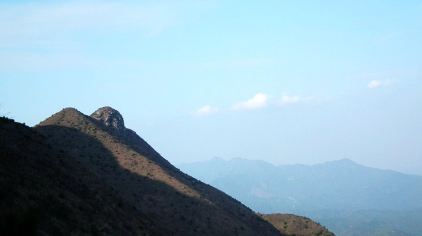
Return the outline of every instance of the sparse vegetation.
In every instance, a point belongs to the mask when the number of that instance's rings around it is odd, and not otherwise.
[[[0,119],[0,124],[2,124],[13,123],[14,121],[14,120],[5,116],[1,116]]]
[[[334,234],[324,227],[317,223],[307,218],[299,216],[288,214],[271,214],[267,215],[263,214],[260,214],[262,218],[266,220],[272,224],[282,233],[289,236],[334,236]]]

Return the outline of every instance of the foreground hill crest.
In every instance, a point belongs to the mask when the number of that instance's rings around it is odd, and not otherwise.
[[[46,152],[37,154],[43,163],[53,163],[52,159],[57,159],[57,164],[47,164],[52,171],[67,166],[58,175],[62,176],[66,185],[77,183],[75,187],[69,188],[69,194],[51,197],[63,201],[66,206],[71,206],[69,210],[63,210],[69,215],[76,215],[72,212],[79,212],[81,217],[75,219],[89,218],[91,214],[78,206],[81,199],[90,199],[96,204],[86,207],[95,211],[102,206],[114,204],[112,209],[103,206],[103,210],[110,210],[110,215],[121,212],[120,219],[102,218],[88,229],[70,227],[76,236],[88,231],[101,232],[96,235],[181,235],[186,236],[205,235],[240,235],[244,236],[265,235],[271,236],[284,235],[270,224],[241,203],[222,192],[187,175],[176,168],[158,153],[144,140],[133,131],[125,127],[123,118],[118,111],[110,107],[103,107],[88,116],[73,108],[66,108],[43,121],[32,130],[42,136]],[[57,218],[56,213],[52,210],[39,228],[50,233],[48,235],[57,235],[49,225],[56,224],[48,220]],[[55,183],[53,178],[47,177],[41,186],[55,186],[58,192],[68,189],[61,182]],[[14,171],[3,175],[24,178],[18,167],[20,163],[15,163],[16,167],[7,169]],[[44,173],[32,169],[24,172],[31,175],[26,179],[35,179]],[[36,209],[44,209],[43,199],[46,198],[43,194],[35,204]],[[83,185],[94,191],[88,194],[77,187]],[[64,225],[68,224],[67,219],[62,217],[59,223]],[[11,141],[6,148],[12,149],[15,141]],[[26,202],[31,197],[25,195],[22,202]],[[26,152],[30,161],[33,151]],[[127,207],[132,211],[116,211]],[[130,222],[125,219],[133,219],[137,222]],[[72,194],[80,197],[76,201]],[[102,200],[103,195],[111,198]],[[32,146],[36,147],[40,145],[34,142]],[[138,234],[139,229],[145,234]],[[56,208],[63,203],[58,202]],[[5,133],[4,137],[12,136]],[[85,176],[92,176],[88,180]],[[145,225],[152,225],[151,229]],[[2,169],[0,164],[0,174]]]

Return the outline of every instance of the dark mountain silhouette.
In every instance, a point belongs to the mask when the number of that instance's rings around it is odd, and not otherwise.
[[[125,202],[112,187],[104,184],[101,177],[90,171],[78,160],[68,155],[66,151],[60,147],[51,145],[46,137],[33,129],[5,118],[0,118],[0,229],[1,235],[103,235],[107,234],[142,235],[153,235],[163,232],[144,215]],[[72,137],[79,138],[81,143],[100,145],[95,140],[72,129],[62,127],[61,131],[73,133]],[[103,155],[105,159],[112,157],[107,153]]]
[[[278,230],[251,210],[224,193],[187,175],[175,168],[133,131],[125,128],[123,119],[119,112],[109,107],[105,107],[87,116],[72,108],[67,108],[55,114],[32,129],[2,117],[0,124],[0,204],[0,232],[5,235],[186,235],[282,235]]]
[[[366,167],[346,159],[311,166],[303,165],[283,165],[277,166],[261,161],[256,161],[241,159],[233,159],[228,161],[216,158],[209,161],[180,165],[181,169],[191,175],[226,192],[254,210],[267,213],[286,212],[308,216],[326,226],[339,235],[416,235],[422,231],[422,227],[419,222],[422,217],[422,176],[408,175],[393,171]]]

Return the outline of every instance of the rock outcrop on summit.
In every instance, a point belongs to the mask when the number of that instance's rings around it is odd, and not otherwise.
[[[120,136],[124,136],[126,132],[125,133],[126,129],[122,115],[116,110],[110,107],[107,106],[105,107],[100,108],[93,113],[92,112],[91,117],[103,124],[106,127],[110,129],[110,131]]]

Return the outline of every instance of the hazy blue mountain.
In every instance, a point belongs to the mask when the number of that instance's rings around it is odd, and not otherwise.
[[[422,228],[422,176],[408,175],[393,171],[366,167],[346,159],[314,165],[284,165],[276,166],[266,162],[241,159],[224,160],[217,158],[207,161],[178,165],[182,170],[197,178],[226,192],[253,209],[263,213],[286,212],[304,215],[314,218],[331,229],[338,235],[422,235]]]

